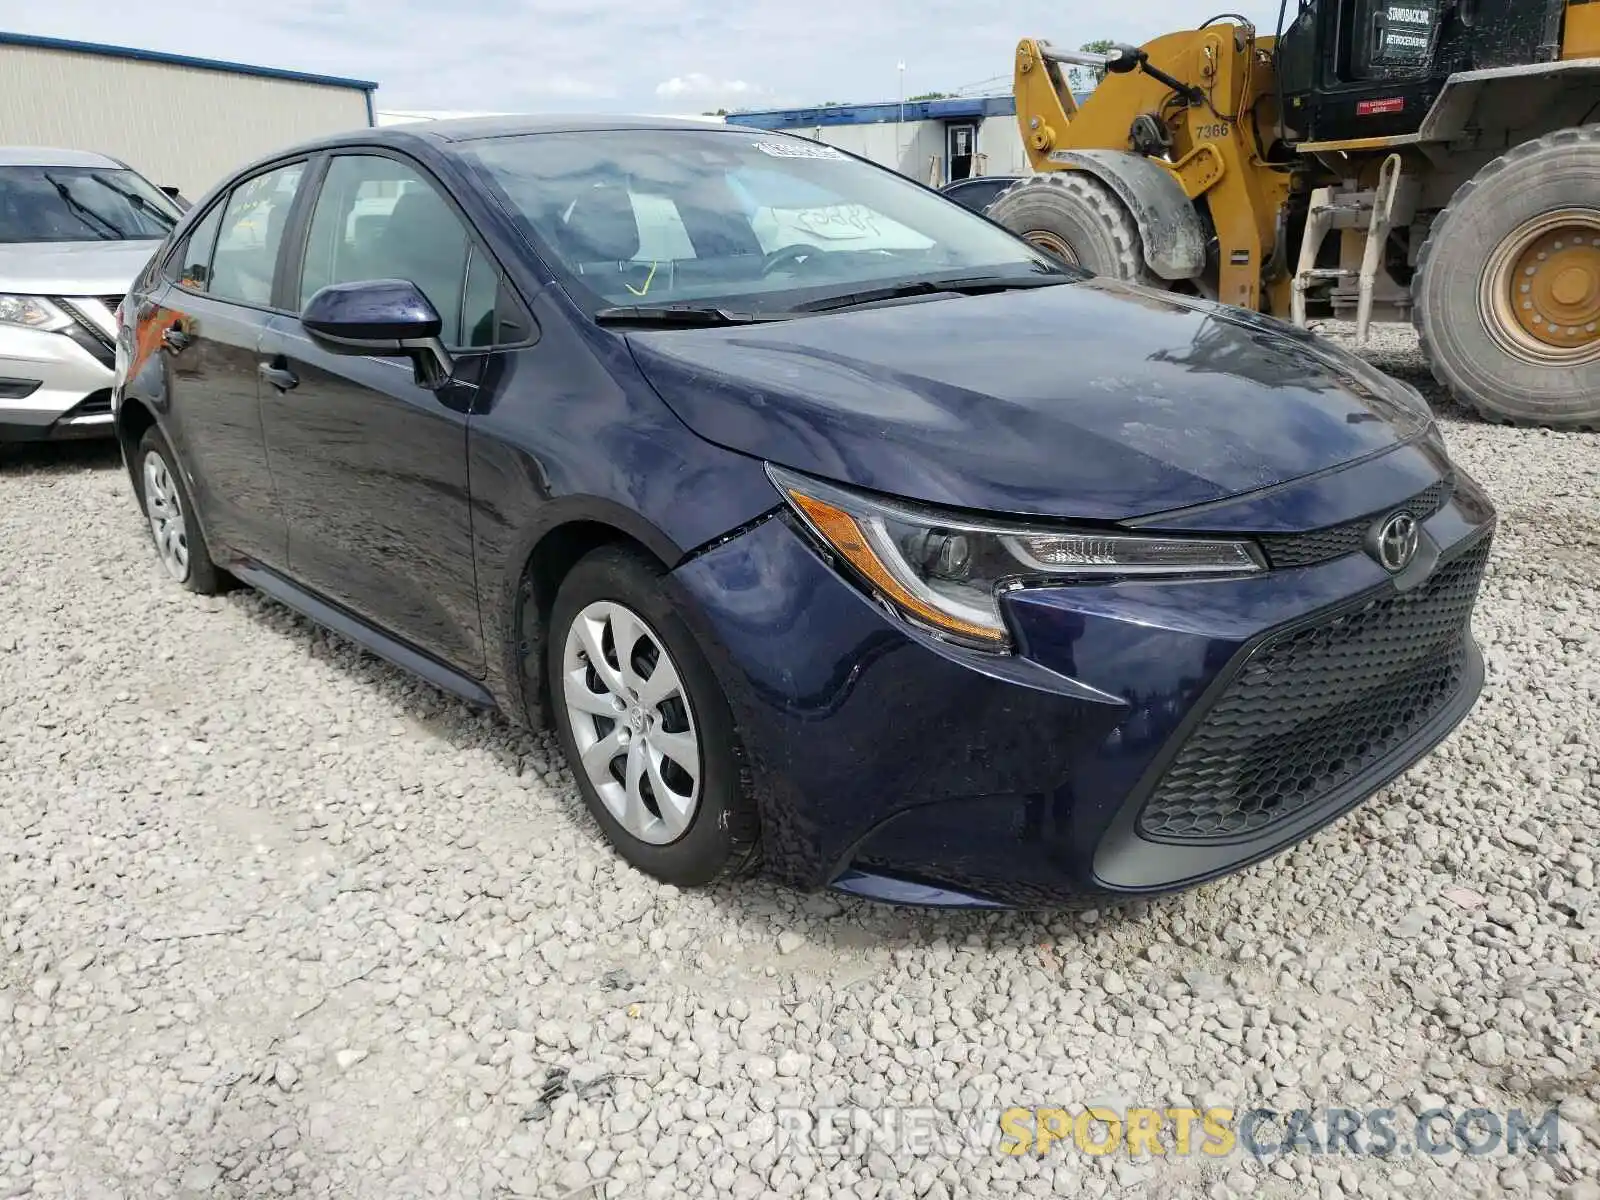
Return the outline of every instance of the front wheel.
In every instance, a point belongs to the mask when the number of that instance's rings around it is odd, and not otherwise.
[[[1139,227],[1122,202],[1100,181],[1079,171],[1058,171],[1023,179],[1003,192],[986,211],[987,216],[1052,256],[1096,274],[1141,283],[1155,282],[1147,269]]]
[[[547,650],[547,677],[557,733],[587,806],[619,853],[634,866],[664,882],[694,887],[753,869],[760,853],[757,818],[731,711],[704,653],[667,595],[659,566],[639,552],[607,546],[583,558],[564,579],[553,606]]]
[[[1457,194],[1435,222],[1421,255],[1414,283],[1414,320],[1436,377],[1462,401],[1492,420],[1570,428],[1600,428],[1600,125],[1561,131],[1525,144],[1489,164]]]

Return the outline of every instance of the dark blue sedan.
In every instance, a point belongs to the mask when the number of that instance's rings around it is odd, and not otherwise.
[[[592,814],[629,863],[681,886],[765,867],[794,885],[927,903],[1047,906],[1173,891],[1241,867],[1300,841],[1413,764],[1469,712],[1483,677],[1469,622],[1495,523],[1490,502],[1450,460],[1422,397],[1325,343],[1265,317],[1081,274],[901,176],[799,137],[684,122],[573,119],[449,122],[332,137],[252,165],[192,207],[122,306],[115,427],[161,562],[173,581],[203,594],[241,580],[459,696],[557,733]]]

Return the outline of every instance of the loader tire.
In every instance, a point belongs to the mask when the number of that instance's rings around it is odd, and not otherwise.
[[[1436,220],[1422,250],[1413,283],[1413,320],[1435,377],[1463,403],[1491,421],[1572,429],[1600,429],[1600,124],[1559,131],[1521,145],[1484,167],[1457,192]]]
[[[1121,202],[1099,181],[1079,171],[1060,171],[1030,177],[1012,185],[994,201],[985,215],[1046,252],[1096,274],[1141,283],[1153,282],[1144,260],[1142,240],[1136,221]]]

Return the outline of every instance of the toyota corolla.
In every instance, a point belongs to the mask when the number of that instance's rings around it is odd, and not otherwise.
[[[134,286],[121,326],[115,426],[161,565],[196,593],[241,580],[467,700],[556,731],[592,816],[628,862],[676,885],[700,885],[761,866],[794,885],[933,904],[1049,906],[1176,891],[1272,855],[1338,817],[1417,761],[1469,712],[1483,680],[1469,621],[1494,530],[1492,505],[1450,458],[1418,393],[1316,338],[1260,316],[1079,273],[916,183],[822,145],[782,134],[671,121],[499,119],[359,131],[256,162],[193,207]]]

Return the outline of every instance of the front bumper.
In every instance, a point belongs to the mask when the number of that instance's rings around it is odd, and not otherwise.
[[[47,332],[0,324],[0,441],[24,441],[111,436],[113,429],[110,400],[114,374],[114,349],[108,334],[87,321],[64,332]]]
[[[1280,852],[1349,809],[1415,762],[1468,713],[1482,685],[1482,663],[1467,626],[1495,521],[1488,500],[1464,476],[1450,501],[1423,522],[1425,552],[1414,569],[1394,579],[1364,553],[1241,579],[1026,589],[1007,598],[1018,653],[1001,659],[944,645],[888,615],[843,579],[783,513],[694,559],[672,574],[733,705],[761,815],[766,859],[774,874],[802,888],[833,887],[880,899],[916,903],[1054,907],[1177,891]]]

